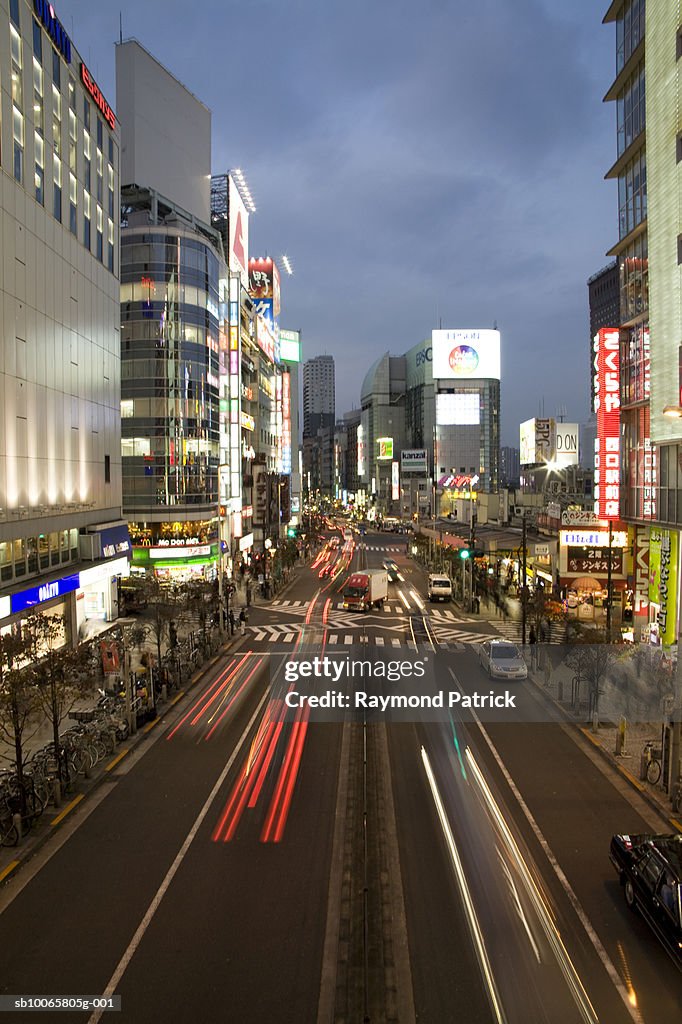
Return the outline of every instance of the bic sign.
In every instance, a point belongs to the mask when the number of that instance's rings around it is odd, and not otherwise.
[[[71,42],[62,24],[55,16],[53,6],[45,0],[34,0],[34,9],[37,16],[41,21],[53,42],[57,50],[60,52],[67,64],[70,64],[71,58]]]

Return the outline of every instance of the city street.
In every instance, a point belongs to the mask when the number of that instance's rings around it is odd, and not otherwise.
[[[338,1019],[369,1011],[373,1020],[387,1019],[392,1005],[412,1006],[419,1021],[451,1020],[454,1006],[467,1005],[467,1021],[652,1021],[662,1013],[673,1020],[682,1005],[681,979],[642,921],[628,911],[607,855],[612,832],[666,829],[634,791],[628,792],[563,722],[532,724],[543,698],[530,682],[522,683],[517,721],[485,724],[455,719],[449,724],[276,724],[267,700],[270,677],[280,671],[284,653],[329,651],[331,635],[375,648],[397,641],[407,650],[409,613],[346,614],[343,626],[326,625],[343,576],[329,582],[305,567],[277,604],[252,607],[249,633],[285,618],[294,638],[247,635],[155,728],[152,742],[115,770],[66,825],[0,892],[0,927],[5,938],[2,993],[120,993],[125,1021],[224,1019],[245,1022]],[[353,569],[394,559],[405,582],[395,584],[407,602],[439,621],[425,602],[425,576],[382,535],[368,535],[353,553]],[[473,649],[459,642],[456,650],[439,650],[436,670],[467,689],[487,689]]]

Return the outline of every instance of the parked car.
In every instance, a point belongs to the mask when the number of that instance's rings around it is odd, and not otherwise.
[[[610,845],[610,859],[618,873],[628,907],[634,911],[638,910],[679,969],[682,970],[682,834],[619,834],[613,836]]]
[[[486,670],[491,678],[516,679],[526,679],[528,674],[527,666],[520,650],[516,645],[505,640],[493,639],[480,645],[479,656],[482,667]]]

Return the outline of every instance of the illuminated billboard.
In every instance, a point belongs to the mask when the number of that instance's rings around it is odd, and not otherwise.
[[[572,465],[578,465],[579,459],[579,428],[577,423],[570,423],[557,422],[554,429],[553,460],[561,467]]]
[[[478,392],[455,393],[440,393],[436,395],[436,424],[440,426],[457,425],[480,425],[480,396]]]
[[[367,471],[366,462],[366,446],[364,425],[360,424],[357,429],[357,468],[358,476],[363,477]]]
[[[291,414],[291,397],[290,374],[286,371],[282,376],[282,472],[285,474],[290,474],[292,470]]]
[[[396,461],[392,461],[392,487],[391,492],[393,501],[398,500],[400,496],[399,473],[399,463]]]
[[[520,426],[520,465],[540,465],[551,461],[554,456],[555,432],[555,421],[550,418],[534,418],[524,422]]]
[[[249,285],[248,262],[248,213],[231,175],[229,179],[228,210],[229,226],[229,244],[228,265],[230,270],[240,275],[244,288],[248,290]]]
[[[279,333],[280,345],[280,355],[282,360],[286,362],[300,363],[301,359],[301,349],[300,332],[280,329]]]
[[[500,344],[500,332],[495,330],[473,330],[433,330],[432,335],[432,369],[434,379],[449,380],[482,379],[500,379],[501,373]]]
[[[377,460],[393,460],[393,437],[383,437],[377,439],[376,443],[377,445]]]
[[[280,296],[280,282],[279,271],[274,261],[269,257],[251,257],[248,262],[249,280],[249,293],[255,299],[267,299],[272,301],[273,315],[275,319],[279,315],[281,303]]]
[[[401,452],[401,473],[410,472],[423,474],[427,473],[428,457],[427,449],[403,449]]]
[[[593,370],[594,405],[597,421],[594,481],[595,510],[601,519],[618,519],[620,511],[620,338],[618,329],[602,328],[593,340],[594,361]]]

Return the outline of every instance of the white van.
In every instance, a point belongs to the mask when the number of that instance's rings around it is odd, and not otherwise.
[[[450,580],[446,575],[440,574],[430,574],[428,578],[428,598],[430,602],[439,601],[451,601],[452,597],[452,585]]]

